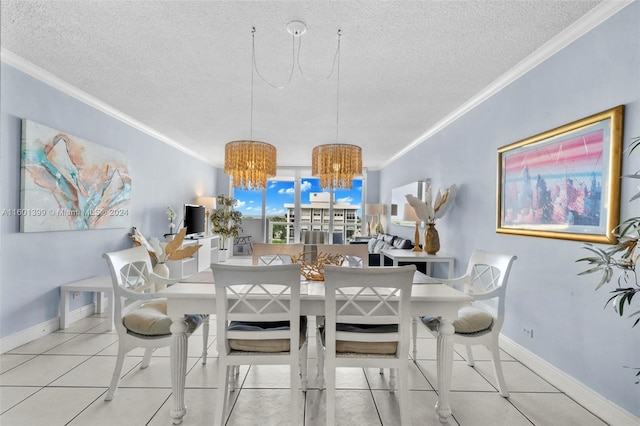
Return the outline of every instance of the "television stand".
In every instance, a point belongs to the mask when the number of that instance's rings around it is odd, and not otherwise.
[[[209,268],[211,263],[218,263],[218,253],[220,242],[220,236],[196,236],[183,240],[182,247],[198,244],[202,245],[194,255],[181,260],[171,261],[166,262],[170,272],[170,277],[180,279],[185,277],[192,276]]]

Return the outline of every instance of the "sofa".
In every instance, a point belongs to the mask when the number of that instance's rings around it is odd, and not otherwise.
[[[406,239],[393,235],[384,233],[380,233],[376,237],[372,238],[367,242],[369,255],[369,266],[381,266],[383,257],[381,253],[382,249],[412,249],[414,245],[411,240]],[[392,263],[388,258],[384,264],[386,266],[390,266]]]

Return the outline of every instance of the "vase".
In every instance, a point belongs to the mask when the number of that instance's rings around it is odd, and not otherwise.
[[[174,234],[175,224],[171,221],[169,225],[169,234]]]
[[[428,254],[435,255],[439,251],[440,247],[439,237],[438,232],[435,227],[435,224],[429,223],[425,231],[425,236],[424,251]]]
[[[224,249],[220,248],[218,252],[218,261],[221,263],[226,261],[228,257],[228,249]]]
[[[170,274],[170,271],[166,263],[156,263],[156,264],[153,268],[153,272],[157,275],[164,278],[169,278]],[[162,290],[166,288],[165,284],[156,283],[156,291],[158,291]]]

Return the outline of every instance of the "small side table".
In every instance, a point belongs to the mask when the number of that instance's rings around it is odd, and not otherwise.
[[[101,275],[62,285],[60,288],[61,293],[60,298],[60,329],[64,330],[70,325],[69,314],[70,297],[73,292],[91,292],[96,293],[96,313],[103,313],[105,308],[103,293],[107,295],[108,303],[108,311],[109,331],[113,328],[114,309],[113,300],[113,289],[112,280],[110,275]]]

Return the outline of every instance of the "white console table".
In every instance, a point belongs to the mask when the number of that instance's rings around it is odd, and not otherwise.
[[[218,263],[218,256],[220,237],[216,235],[217,236],[202,237],[194,239],[185,239],[182,247],[197,244],[202,245],[193,256],[181,260],[165,262],[169,269],[171,278],[182,278],[192,276],[209,268],[212,263]]]
[[[415,252],[409,249],[383,249],[381,252],[382,256],[390,258],[393,262],[393,266],[398,266],[400,262],[421,263],[425,263],[427,275],[433,276],[433,265],[436,263],[448,263],[448,277],[449,279],[453,278],[454,272],[454,256],[448,254],[438,253],[434,255],[427,254],[426,252]],[[381,265],[383,265],[383,259],[381,259]]]

